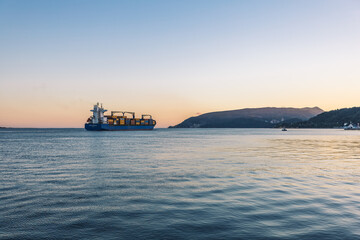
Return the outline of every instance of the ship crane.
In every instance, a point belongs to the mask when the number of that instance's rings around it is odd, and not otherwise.
[[[113,116],[115,112],[116,113],[122,113],[123,117],[125,114],[126,113],[132,114],[133,118],[135,118],[135,112],[120,111],[111,111],[111,116]]]
[[[152,121],[152,116],[148,114],[143,114],[142,117],[143,120],[145,116],[149,116]]]

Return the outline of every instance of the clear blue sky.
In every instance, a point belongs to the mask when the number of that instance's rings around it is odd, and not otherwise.
[[[187,117],[210,111],[269,106],[305,107],[318,106],[326,110],[359,105],[360,73],[360,1],[269,1],[127,1],[91,1],[87,0],[55,1],[0,0],[0,95],[1,107],[0,125],[31,126],[82,126],[93,103],[100,101],[109,109],[128,110],[156,115],[161,127],[175,124]],[[19,115],[28,117],[19,120]]]

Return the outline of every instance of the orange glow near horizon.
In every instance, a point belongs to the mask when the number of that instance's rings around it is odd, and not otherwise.
[[[0,110],[2,113],[0,120],[0,126],[11,127],[52,128],[80,128],[84,127],[84,123],[91,114],[90,110],[94,103],[78,102],[77,104],[69,105],[52,104],[51,102],[45,102],[42,104],[27,104],[26,108],[22,108],[13,103],[14,104],[0,106]],[[237,107],[233,106],[221,108],[217,107],[212,109],[208,106],[192,106],[186,105],[185,106],[174,108],[170,102],[170,106],[163,105],[158,107],[154,106],[150,107],[145,107],[137,105],[133,107],[121,108],[120,104],[103,104],[104,106],[109,112],[113,110],[118,110],[135,111],[137,116],[144,114],[151,114],[155,120],[157,120],[156,128],[166,128],[169,126],[175,125],[190,117],[209,112],[218,111],[232,110],[250,107],[273,107],[273,105],[265,106],[243,106]],[[352,106],[340,106],[324,108],[320,106],[319,107],[326,111],[344,107],[354,107]],[[274,106],[277,107],[313,107],[316,105],[309,105],[307,106]]]

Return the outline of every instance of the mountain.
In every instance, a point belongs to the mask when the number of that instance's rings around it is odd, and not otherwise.
[[[282,122],[295,122],[304,121],[323,112],[323,110],[317,107],[311,108],[283,108],[267,107],[265,108],[249,108],[236,110],[213,112],[208,113],[195,117],[191,117],[185,120],[181,123],[169,128],[270,128]]]
[[[352,123],[356,124],[360,122],[360,107],[354,107],[352,108],[346,108],[334,110],[322,113],[305,121],[289,123],[285,123],[282,125],[286,127],[307,128],[327,128],[342,127],[346,124]]]

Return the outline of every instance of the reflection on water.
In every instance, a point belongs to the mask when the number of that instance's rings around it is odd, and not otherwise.
[[[87,132],[81,129],[6,129],[0,131],[0,238],[75,238],[92,239],[96,238],[155,239],[300,239],[360,239],[360,140],[360,131],[324,130],[290,130],[285,132],[275,129],[160,129],[149,132]]]

